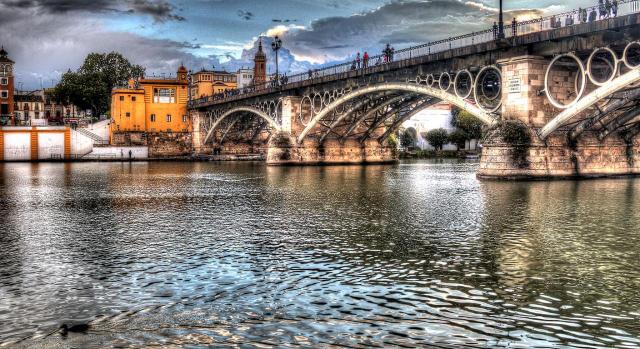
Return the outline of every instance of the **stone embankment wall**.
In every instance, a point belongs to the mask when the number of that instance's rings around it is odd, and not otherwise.
[[[186,132],[182,132],[180,133],[158,133],[148,134],[149,158],[175,157],[188,156],[193,155],[193,137],[192,133]]]

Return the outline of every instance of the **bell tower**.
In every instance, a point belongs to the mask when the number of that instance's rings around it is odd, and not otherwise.
[[[264,84],[267,80],[266,65],[266,55],[263,50],[262,41],[260,38],[258,49],[255,56],[254,61],[254,85],[260,85]]]
[[[2,46],[0,49],[0,120],[2,124],[6,124],[10,121],[11,124],[15,124],[14,105],[14,81],[13,68],[14,62],[8,58],[8,53]]]

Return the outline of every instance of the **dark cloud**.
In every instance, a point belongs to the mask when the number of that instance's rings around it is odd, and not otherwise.
[[[135,13],[137,13],[149,15],[159,22],[170,21],[184,21],[185,18],[174,13],[174,6],[165,0],[126,0],[128,4]]]
[[[297,20],[295,19],[272,19],[272,22],[277,23],[284,23],[297,22]]]
[[[125,13],[151,16],[156,22],[177,21],[184,21],[185,18],[174,13],[175,7],[166,0],[3,0],[0,5],[7,9],[30,9],[38,11],[41,13],[58,14],[73,12],[110,13]]]
[[[238,16],[243,19],[249,21],[247,20],[251,20],[254,16],[255,15],[251,12],[243,10],[238,10],[237,13]]]

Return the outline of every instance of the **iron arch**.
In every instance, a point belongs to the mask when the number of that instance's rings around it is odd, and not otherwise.
[[[487,112],[481,109],[475,105],[465,100],[445,91],[423,85],[404,83],[383,83],[372,86],[361,88],[343,96],[328,105],[321,111],[313,117],[297,139],[297,143],[301,144],[310,131],[326,116],[339,106],[355,98],[372,93],[391,91],[399,91],[429,96],[452,104],[470,113],[489,125],[494,124],[496,120]]]
[[[255,108],[251,107],[246,107],[237,107],[227,111],[217,118],[210,128],[204,141],[204,144],[208,143],[213,135],[216,129],[223,120],[228,117],[232,115],[240,112],[244,112],[251,113],[263,119],[268,122],[270,126],[274,128],[278,131],[282,128],[280,125],[268,115],[264,112]]]
[[[598,88],[582,98],[569,107],[565,109],[550,121],[540,130],[539,135],[540,139],[543,140],[547,138],[550,134],[566,123],[571,119],[603,99],[615,93],[636,82],[640,81],[640,69],[634,69],[614,79],[609,83]]]

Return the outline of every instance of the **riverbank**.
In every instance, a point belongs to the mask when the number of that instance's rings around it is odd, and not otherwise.
[[[401,159],[421,159],[456,158],[479,159],[480,155],[480,151],[450,150],[417,150],[413,151],[401,151],[399,157]]]

